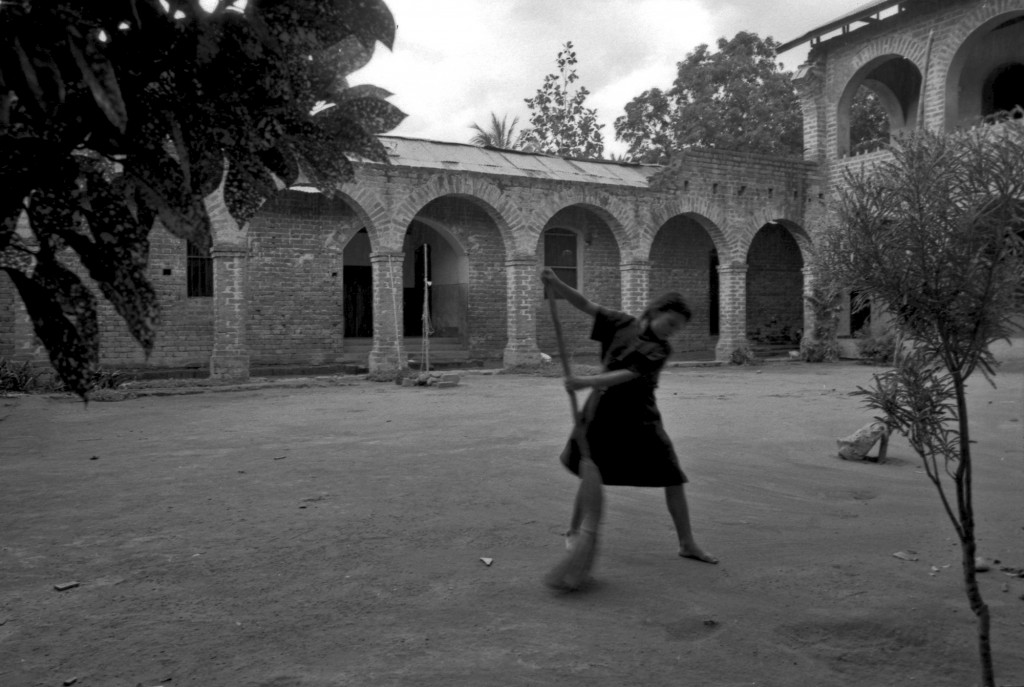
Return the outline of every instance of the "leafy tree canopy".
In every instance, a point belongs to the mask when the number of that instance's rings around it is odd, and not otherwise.
[[[666,163],[671,152],[693,146],[732,149],[782,155],[802,155],[802,122],[798,99],[789,72],[782,71],[775,54],[778,44],[771,37],[763,39],[752,33],[740,32],[731,39],[719,38],[716,53],[705,44],[699,45],[677,64],[677,75],[672,88],[667,91],[655,88],[645,91],[626,105],[626,114],[614,122],[617,138],[629,144],[628,154],[638,162]]]
[[[349,87],[344,77],[369,61],[377,40],[391,47],[396,26],[383,0],[221,0],[208,12],[195,0],[5,0],[0,6],[0,265],[11,277],[58,374],[70,388],[84,395],[97,375],[98,327],[93,294],[63,262],[72,250],[147,353],[153,348],[159,306],[146,274],[149,232],[157,218],[171,233],[204,247],[210,244],[210,220],[203,200],[221,186],[227,209],[238,222],[246,222],[276,188],[295,182],[301,172],[328,195],[354,174],[350,154],[386,163],[386,152],[375,136],[396,126],[405,115],[383,99],[391,94],[372,86]],[[18,234],[18,219],[27,211],[31,237]]]
[[[890,136],[889,118],[876,93],[866,86],[861,86],[856,93],[851,103],[850,116],[850,133],[851,155],[876,149],[888,144]]]
[[[543,84],[534,97],[524,100],[531,112],[530,127],[520,134],[520,148],[565,157],[597,159],[602,156],[604,147],[602,125],[597,123],[597,109],[584,107],[589,91],[585,87],[576,85],[579,78],[574,67],[578,63],[572,42],[566,42],[557,57],[558,73],[545,76]]]

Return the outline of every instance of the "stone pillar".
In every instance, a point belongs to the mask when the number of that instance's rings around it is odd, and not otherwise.
[[[637,316],[641,314],[646,307],[650,299],[650,262],[645,259],[620,264],[621,292],[621,309],[625,312]]]
[[[537,345],[536,334],[536,297],[543,291],[540,285],[538,262],[534,255],[508,258],[505,263],[507,288],[507,341],[503,356],[503,366],[508,367],[519,365],[537,364],[540,360],[540,351]]]
[[[728,362],[735,350],[742,347],[750,347],[746,335],[746,285],[747,267],[746,263],[734,262],[727,264],[720,264],[718,268],[720,293],[720,332],[716,350],[716,360]]]
[[[368,369],[372,372],[404,369],[409,365],[403,343],[403,270],[404,252],[372,252],[370,256],[373,282],[373,343],[368,362]]]
[[[801,349],[807,344],[814,341],[814,333],[817,322],[814,308],[809,298],[813,296],[814,280],[814,270],[810,267],[805,267],[802,269],[803,279],[803,331],[801,339]]]
[[[250,372],[250,360],[246,337],[247,319],[246,285],[247,267],[247,250],[245,246],[236,244],[215,244],[210,252],[213,262],[213,349],[210,361],[210,379],[239,382],[248,380]]]

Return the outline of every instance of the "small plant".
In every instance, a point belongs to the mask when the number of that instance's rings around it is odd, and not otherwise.
[[[810,265],[816,276],[812,283],[812,288],[804,296],[806,302],[813,314],[813,325],[808,335],[800,344],[800,358],[806,362],[818,363],[836,361],[839,357],[838,334],[839,315],[841,307],[841,286],[832,280],[816,277],[830,269],[826,261],[831,257],[819,249],[813,249],[810,255]]]
[[[896,343],[893,335],[887,332],[875,337],[866,329],[860,329],[855,335],[857,342],[857,347],[862,362],[879,365],[887,365],[893,362]]]
[[[100,369],[93,375],[91,389],[94,390],[117,390],[133,378],[130,375],[120,370],[110,370]],[[58,376],[54,375],[49,377],[46,383],[42,385],[47,391],[59,392],[62,391],[71,391],[66,385]]]
[[[805,343],[801,346],[800,353],[800,359],[806,362],[817,363],[835,361],[838,357],[838,349],[835,345],[822,341],[810,341]]]
[[[745,346],[740,346],[733,351],[730,357],[731,364],[738,365],[758,365],[762,363],[761,359],[757,357],[749,347]]]
[[[6,391],[25,392],[35,388],[41,373],[38,369],[34,369],[31,362],[15,363],[4,358],[0,358],[0,390]]]

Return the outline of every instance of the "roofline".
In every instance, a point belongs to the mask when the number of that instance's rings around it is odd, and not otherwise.
[[[554,155],[541,152],[503,148],[489,145],[481,146],[471,143],[447,141],[389,134],[377,134],[378,139],[396,139],[408,141],[423,142],[447,146],[455,146],[495,151],[497,152],[565,160],[570,161],[637,167],[660,167],[664,165],[626,161],[618,161],[601,158],[578,158]]]
[[[818,43],[821,36],[834,30],[842,28],[844,34],[848,33],[850,25],[854,22],[860,21],[865,22],[878,21],[877,14],[893,6],[901,6],[907,4],[910,0],[883,0],[869,3],[857,8],[851,12],[806,33],[798,38],[791,40],[778,46],[776,53],[785,52],[805,42]]]

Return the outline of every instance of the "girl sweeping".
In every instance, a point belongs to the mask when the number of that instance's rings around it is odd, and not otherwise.
[[[597,305],[559,279],[549,267],[540,274],[544,285],[571,305],[595,318],[591,338],[600,344],[602,373],[584,376],[567,375],[565,384],[570,393],[587,388],[592,390],[581,413],[582,418],[561,455],[562,463],[575,474],[580,475],[581,452],[580,431],[589,450],[589,459],[598,467],[602,484],[665,488],[667,506],[677,533],[680,556],[714,564],[719,561],[699,547],[693,536],[684,489],[687,478],[681,469],[672,444],[664,429],[654,394],[660,372],[671,352],[668,339],[690,320],[691,314],[679,293],[667,293],[653,300],[638,318]],[[567,546],[571,551],[582,535],[596,539],[596,518],[581,501],[592,503],[596,500],[582,495],[585,480],[581,480],[567,536]]]

